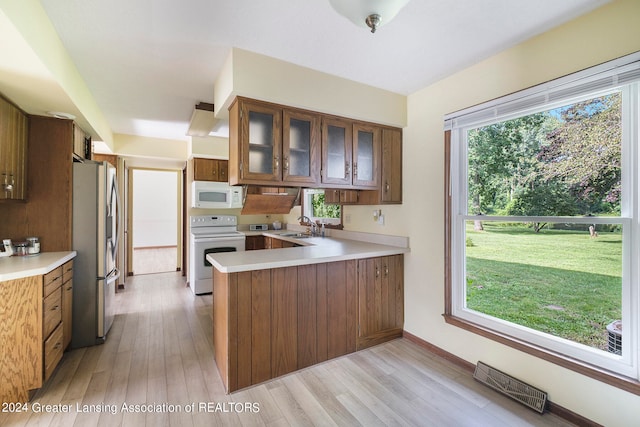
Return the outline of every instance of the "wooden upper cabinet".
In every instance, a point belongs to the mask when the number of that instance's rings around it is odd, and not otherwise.
[[[205,181],[228,182],[228,161],[223,159],[193,158],[194,180],[199,181]]]
[[[318,182],[319,168],[320,118],[317,114],[303,110],[291,109],[278,105],[238,97],[230,109],[230,139],[229,180],[232,185],[241,184],[271,185],[276,183],[313,186]]]
[[[26,170],[27,160],[28,118],[22,111],[12,104],[0,97],[0,200],[25,200],[27,195]]]
[[[374,189],[378,188],[379,162],[381,134],[381,128],[368,124],[354,123],[353,128],[353,161],[352,186],[360,188],[369,188]]]
[[[290,109],[284,109],[283,116],[282,181],[304,184],[314,184],[318,182],[320,166],[319,162],[320,140],[320,117],[316,114],[308,112]]]
[[[321,180],[322,184],[347,186],[351,185],[352,163],[352,123],[344,119],[329,117],[324,117],[322,121],[322,171]]]
[[[275,105],[238,97],[230,108],[230,127],[229,178],[230,184],[258,184],[281,182],[282,148],[282,109]]]
[[[402,129],[383,128],[382,133],[381,166],[380,203],[402,203]]]

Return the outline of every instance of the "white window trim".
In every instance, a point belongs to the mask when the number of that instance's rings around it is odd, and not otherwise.
[[[304,210],[302,215],[306,216],[314,222],[336,225],[341,225],[341,218],[330,218],[316,217],[312,215],[313,211],[311,200],[313,194],[325,193],[325,189],[303,189],[304,204]]]
[[[451,315],[482,327],[550,351],[562,356],[568,356],[581,363],[586,363],[638,381],[640,377],[640,319],[640,286],[640,198],[638,194],[639,139],[640,103],[640,83],[635,83],[632,90],[626,89],[623,98],[623,173],[622,180],[623,198],[622,213],[620,217],[604,218],[585,218],[535,217],[494,217],[467,215],[466,136],[469,129],[570,103],[580,98],[591,97],[616,87],[618,73],[622,71],[640,76],[640,53],[534,88],[457,113],[446,116],[445,129],[451,130],[450,192],[451,196]],[[465,251],[465,222],[473,219],[511,221],[541,220],[554,222],[623,223],[623,318],[625,323],[623,353],[619,356],[503,321],[466,308]],[[608,78],[608,86],[586,93],[581,89],[597,80],[601,82]],[[567,96],[550,101],[549,92],[554,90]],[[497,113],[501,108],[502,114]]]

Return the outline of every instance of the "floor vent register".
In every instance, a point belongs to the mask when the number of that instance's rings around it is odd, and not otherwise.
[[[508,375],[479,361],[476,366],[473,376],[476,380],[540,413],[544,412],[547,400],[547,393]]]

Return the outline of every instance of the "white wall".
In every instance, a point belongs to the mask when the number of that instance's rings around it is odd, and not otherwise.
[[[165,246],[177,246],[178,202],[178,197],[177,193],[179,180],[178,171],[159,171],[135,169],[133,175],[133,248]]]

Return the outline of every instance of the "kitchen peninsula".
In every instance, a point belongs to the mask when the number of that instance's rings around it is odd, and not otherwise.
[[[337,357],[402,336],[403,318],[403,285],[404,253],[409,252],[408,239],[389,236],[359,240],[330,237],[325,238],[296,235],[287,229],[281,232],[264,233],[265,237],[285,240],[300,246],[280,249],[269,249],[241,252],[208,254],[207,259],[213,264],[213,301],[214,345],[216,364],[228,393]]]

